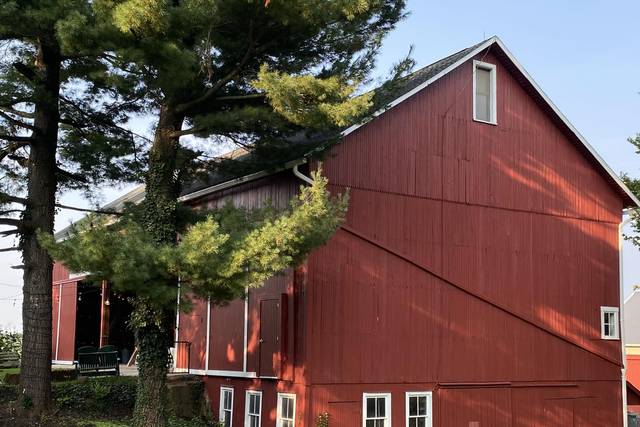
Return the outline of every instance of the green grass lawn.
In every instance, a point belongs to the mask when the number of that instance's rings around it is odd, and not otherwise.
[[[20,370],[19,368],[2,368],[4,369],[0,369],[0,383],[4,381],[4,379],[5,375],[10,374],[17,374],[21,371]]]

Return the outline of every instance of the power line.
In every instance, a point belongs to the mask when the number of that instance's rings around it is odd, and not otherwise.
[[[12,284],[8,283],[0,282],[0,286],[10,287],[17,288],[21,287],[21,285]]]
[[[0,298],[0,301],[13,300],[15,300],[19,298],[22,298],[22,294],[18,294],[13,296],[8,297],[4,297]]]

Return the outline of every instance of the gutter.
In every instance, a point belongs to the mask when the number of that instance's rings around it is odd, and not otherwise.
[[[177,201],[184,202],[194,200],[219,191],[247,182],[271,175],[275,172],[278,172],[292,168],[296,168],[298,165],[306,163],[306,159],[297,159],[299,160],[294,160],[287,163],[281,168],[279,168],[274,171],[261,171],[227,181],[219,184],[204,188],[195,192],[179,197]]]

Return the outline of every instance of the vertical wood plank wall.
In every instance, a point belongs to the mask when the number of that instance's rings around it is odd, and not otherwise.
[[[75,358],[75,340],[76,318],[77,290],[77,281],[69,278],[69,272],[61,263],[55,263],[52,276],[52,301],[53,305],[52,314],[52,360],[67,362],[72,362]],[[58,313],[60,313],[60,319],[58,323]]]
[[[214,412],[218,411],[220,385],[234,387],[234,425],[243,425],[245,389],[263,389],[263,426],[274,426],[276,391],[297,392],[297,427],[312,427],[318,414],[327,410],[333,426],[361,426],[363,392],[391,392],[393,425],[405,425],[405,391],[433,391],[433,426],[621,426],[621,342],[600,339],[600,307],[619,305],[618,228],[623,201],[602,173],[522,84],[495,52],[487,51],[474,58],[497,65],[497,126],[472,121],[472,61],[467,63],[345,138],[325,160],[324,169],[334,192],[350,191],[350,206],[346,225],[326,246],[315,251],[304,266],[250,293],[249,371],[256,371],[255,340],[259,333],[258,301],[283,292],[290,299],[287,357],[291,362],[281,381],[210,376],[206,381]],[[244,303],[238,302],[212,310],[209,369],[238,370]],[[279,205],[294,195],[299,184],[286,172],[220,193],[203,203],[213,207],[228,199],[245,206],[255,206],[270,197]],[[181,337],[190,336],[196,344],[191,366],[204,366],[202,319],[207,317],[200,304],[193,313],[181,316]]]

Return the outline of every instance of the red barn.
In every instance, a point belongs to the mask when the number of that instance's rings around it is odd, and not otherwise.
[[[176,369],[203,376],[214,412],[229,426],[315,426],[319,415],[328,414],[330,426],[585,426],[619,426],[623,424],[623,353],[620,337],[619,227],[622,209],[640,204],[570,123],[556,108],[498,38],[492,38],[421,69],[407,78],[374,120],[344,130],[343,139],[324,160],[323,170],[335,192],[350,191],[348,220],[327,245],[315,251],[304,264],[268,281],[263,287],[249,290],[247,298],[220,308],[199,300],[191,312],[178,314],[176,332]],[[181,201],[192,206],[217,206],[229,199],[242,206],[258,206],[268,199],[283,205],[298,192],[301,179],[318,165],[303,159],[276,173],[263,172],[187,192]]]

